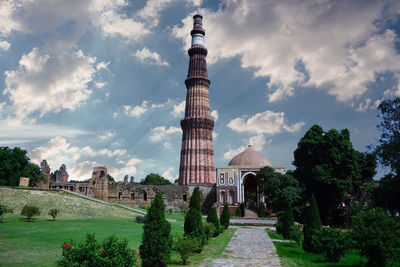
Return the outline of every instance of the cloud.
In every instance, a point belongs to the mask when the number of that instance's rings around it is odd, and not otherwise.
[[[100,135],[99,137],[101,140],[105,140],[111,138],[115,136],[115,132],[107,131],[106,131],[104,135]]]
[[[175,117],[182,117],[185,110],[186,101],[183,101],[173,106],[173,111],[170,113]]]
[[[217,110],[213,110],[211,113],[211,115],[216,123],[217,119],[218,121],[219,115]]]
[[[224,158],[229,160],[233,158],[235,156],[242,152],[246,149],[248,145],[251,145],[255,151],[261,152],[266,144],[269,143],[270,143],[271,139],[267,142],[262,134],[259,135],[250,137],[247,144],[245,145],[243,145],[235,149],[230,148],[224,155]]]
[[[6,89],[2,92],[9,95],[15,113],[18,118],[24,118],[38,111],[42,117],[46,112],[59,112],[63,109],[73,110],[86,101],[92,92],[88,87],[89,83],[93,80],[95,58],[87,56],[80,50],[71,53],[65,52],[56,55],[52,55],[44,53],[38,48],[33,48],[31,52],[22,56],[19,62],[19,66],[17,70],[9,71],[5,71],[5,79]]]
[[[124,110],[124,113],[128,116],[133,117],[137,117],[137,118],[144,114],[147,110],[148,101],[145,101],[144,99],[141,106],[134,106],[136,107],[128,106],[123,106]]]
[[[167,149],[171,149],[172,147],[171,143],[169,142],[164,142],[163,146]]]
[[[112,151],[109,149],[106,148],[104,149],[99,150],[99,154],[102,155],[109,156],[107,157],[121,156],[126,154],[127,150],[125,149],[117,149],[113,151]]]
[[[17,4],[16,1],[10,0],[2,0],[4,1],[0,1],[0,36],[7,36],[14,30],[19,30],[20,26],[18,22],[13,18],[13,15],[17,8]]]
[[[208,62],[213,63],[221,59],[239,57],[242,67],[251,69],[255,77],[268,77],[267,85],[270,103],[295,95],[295,86],[300,85],[321,89],[334,96],[340,101],[347,102],[361,97],[368,89],[368,84],[375,83],[375,73],[395,72],[396,79],[400,77],[400,55],[396,50],[395,44],[397,39],[394,31],[380,28],[387,26],[387,21],[398,18],[398,7],[394,2],[357,0],[351,1],[305,1],[301,0],[265,1],[225,0],[216,11],[202,8],[201,12],[204,17],[204,26],[207,31],[206,42],[209,51]],[[172,31],[172,36],[183,41],[185,51],[190,45],[190,38],[188,34],[192,27],[193,19],[189,16],[182,20],[183,26],[175,26]]]
[[[0,49],[4,51],[6,51],[10,48],[11,44],[9,42],[5,41],[0,41]]]
[[[143,160],[142,160],[138,158],[131,158],[125,165],[124,167],[120,168],[116,168],[112,166],[108,169],[108,173],[109,173],[117,180],[122,180],[125,175],[135,175],[137,171],[137,170],[136,166],[143,163]]]
[[[247,132],[261,134],[271,134],[271,135],[279,133],[285,130],[286,131],[292,133],[298,132],[305,123],[301,121],[291,125],[287,125],[284,112],[275,112],[266,110],[266,112],[258,113],[251,117],[246,120],[245,117],[240,118],[236,118],[230,121],[227,126],[233,130],[237,132]]]
[[[152,65],[163,66],[169,66],[169,63],[166,61],[162,60],[160,55],[158,53],[150,51],[147,47],[145,47],[141,50],[137,50],[134,55],[135,56],[138,58],[141,63]]]
[[[173,167],[171,167],[169,168],[163,172],[162,172],[161,176],[167,179],[171,182],[174,183],[174,182],[178,176]]]
[[[181,132],[181,129],[177,127],[171,126],[168,128],[167,128],[164,126],[159,126],[154,128],[153,128],[149,131],[151,131],[151,134],[149,138],[151,142],[157,142],[169,135],[172,134]]]
[[[98,63],[97,62],[96,69],[96,70],[100,70],[103,69],[108,70],[108,66],[110,63],[111,62],[107,62],[107,63],[103,61]]]
[[[84,161],[74,165],[71,169],[67,171],[69,174],[69,179],[80,180],[90,179],[92,176],[93,169],[94,167],[99,165],[96,161],[92,162],[87,160],[85,161]]]
[[[150,23],[152,27],[157,26],[159,22],[159,13],[167,6],[175,0],[149,0],[146,2],[146,6],[137,13],[142,19],[146,20]]]

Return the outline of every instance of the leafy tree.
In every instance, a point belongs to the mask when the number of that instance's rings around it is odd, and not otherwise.
[[[171,185],[171,182],[158,174],[151,173],[147,175],[144,180],[141,181],[140,184],[145,185]]]
[[[37,165],[33,163],[28,163],[28,164],[21,173],[21,176],[24,177],[30,178],[29,183],[30,186],[38,186],[41,181],[44,182],[46,181],[46,176],[40,171],[40,167]]]
[[[338,262],[343,255],[344,255],[346,251],[349,247],[350,242],[347,234],[342,232],[340,229],[328,228],[322,228],[317,231],[313,237],[312,243],[316,250],[321,252],[324,254],[325,258],[328,262]]]
[[[0,211],[1,223],[3,223],[3,218],[4,214],[9,213],[13,213],[13,209],[9,208],[5,205],[1,205],[0,203]]]
[[[259,203],[258,212],[258,217],[266,217],[266,212],[264,206],[262,202]]]
[[[216,230],[215,231],[214,236],[218,236],[221,231],[221,228],[219,219],[217,213],[216,207],[214,206],[213,205],[209,212],[207,217],[206,221],[213,224],[214,225]]]
[[[377,128],[381,131],[381,136],[379,140],[379,144],[376,148],[376,153],[379,159],[381,164],[385,166],[389,166],[394,174],[400,175],[400,96],[393,99],[389,99],[382,101],[379,107],[380,114],[379,115],[381,121]]]
[[[400,250],[400,233],[394,219],[386,215],[383,209],[378,208],[362,211],[353,218],[353,228],[351,234],[355,244],[356,248],[360,249],[361,256],[368,258],[368,266],[392,266],[388,263],[392,260],[399,260]]]
[[[304,213],[304,219],[303,230],[304,240],[302,246],[303,244],[303,249],[310,252],[317,252],[318,250],[314,247],[312,242],[314,234],[321,229],[322,226],[320,217],[317,203],[315,198],[312,194],[310,201],[310,205],[305,208]]]
[[[142,258],[142,262],[143,266],[166,266],[169,261],[170,257],[172,243],[171,232],[171,226],[169,222],[165,219],[165,212],[164,214],[165,205],[160,192],[159,191],[154,199],[147,213],[146,217],[147,219],[144,225],[143,229],[142,242],[139,248]]]
[[[206,241],[206,237],[204,231],[204,227],[202,221],[201,204],[199,187],[196,187],[193,192],[190,201],[189,205],[189,209],[185,217],[184,228],[184,235],[194,237],[200,240],[202,247]]]
[[[21,176],[22,171],[26,168],[29,162],[29,158],[26,156],[27,152],[24,150],[17,147],[12,149],[7,147],[0,147],[0,185],[15,186],[19,185],[19,180]]]
[[[389,211],[392,216],[396,216],[396,213],[400,213],[400,174],[395,175],[390,173],[384,176],[379,182],[379,186],[374,189],[374,199],[375,205]]]
[[[209,222],[205,222],[204,225],[204,230],[206,237],[207,240],[212,237],[215,236],[216,230],[216,229],[213,223]]]
[[[272,168],[268,166],[265,166],[257,173],[256,177],[257,181],[260,191],[264,193],[268,200],[268,206],[277,213],[282,212],[290,202],[293,208],[297,219],[298,218],[301,217],[301,210],[302,190],[299,186],[299,182],[292,176],[290,172],[286,174],[282,174],[277,172]]]
[[[41,213],[39,207],[32,205],[27,205],[27,204],[22,208],[21,213],[21,215],[26,216],[28,221],[32,221],[32,217],[37,216],[39,216]]]
[[[101,243],[96,240],[94,234],[87,234],[86,239],[82,242],[76,243],[73,239],[69,242],[64,242],[62,246],[62,257],[57,261],[57,265],[65,267],[74,266],[91,266],[130,267],[138,264],[135,252],[128,247],[128,240],[125,239],[121,241],[114,235],[110,236]]]
[[[229,208],[227,203],[225,203],[223,209],[222,213],[220,217],[220,221],[221,225],[224,229],[227,229],[229,227],[230,221],[230,213]]]
[[[306,196],[310,197],[313,193],[318,201],[321,219],[325,224],[329,222],[329,218],[340,208],[348,196],[356,196],[361,190],[363,184],[367,182],[371,182],[374,171],[373,157],[366,155],[355,150],[350,140],[350,132],[346,129],[339,131],[332,129],[326,132],[318,125],[313,125],[305,134],[298,143],[298,146],[294,153],[294,161],[293,163],[296,167],[294,174],[301,184],[305,189]]]
[[[114,176],[113,178],[110,174],[107,174],[107,178],[109,182],[110,181],[115,182]]]
[[[55,208],[54,209],[50,209],[48,213],[48,215],[50,215],[53,219],[54,222],[57,216],[58,216],[60,211],[58,210],[60,209]]]

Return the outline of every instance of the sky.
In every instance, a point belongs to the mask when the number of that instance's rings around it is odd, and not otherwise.
[[[215,121],[214,137],[215,166],[224,166],[249,144],[269,159],[273,165],[292,169],[293,152],[304,133],[315,124],[320,124],[325,130],[349,128],[354,148],[363,152],[379,138],[377,113],[380,101],[400,95],[400,1],[352,0],[283,0],[279,1],[255,0],[138,0],[0,0],[0,146],[25,148],[32,162],[39,164],[42,159],[47,159],[52,172],[65,163],[71,180],[84,180],[90,178],[94,165],[106,166],[109,173],[117,180],[122,180],[127,173],[138,181],[150,173],[159,173],[173,182],[178,176],[182,133],[179,122],[184,116],[186,92],[185,81],[189,60],[187,50],[190,46],[193,15],[199,12],[203,17],[208,68],[211,114]]]

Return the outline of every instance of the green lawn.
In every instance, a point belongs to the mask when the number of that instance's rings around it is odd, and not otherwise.
[[[354,250],[349,252],[337,263],[333,263],[325,262],[323,254],[318,254],[310,253],[305,251],[299,246],[293,242],[281,242],[277,241],[273,242],[277,250],[277,252],[281,260],[282,267],[293,267],[297,266],[306,267],[334,267],[343,266],[350,267],[365,266],[365,260],[360,257],[358,251]],[[274,231],[267,229],[267,232],[270,237],[274,239],[284,240],[280,234],[278,234]]]

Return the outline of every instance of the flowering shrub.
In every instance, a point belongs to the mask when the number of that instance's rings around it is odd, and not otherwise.
[[[192,254],[200,249],[201,249],[201,243],[197,238],[189,236],[177,235],[175,235],[173,241],[173,249],[179,253],[181,258],[184,265],[186,265],[187,262],[189,258]]]
[[[100,266],[107,266],[114,267],[121,266],[128,267],[136,265],[140,265],[134,250],[127,248],[128,242],[126,239],[121,241],[114,235],[110,236],[101,243],[100,243],[95,239],[94,234],[87,234],[86,239],[82,242],[76,242],[73,240],[66,242],[62,245],[62,258],[56,262],[60,266]]]

